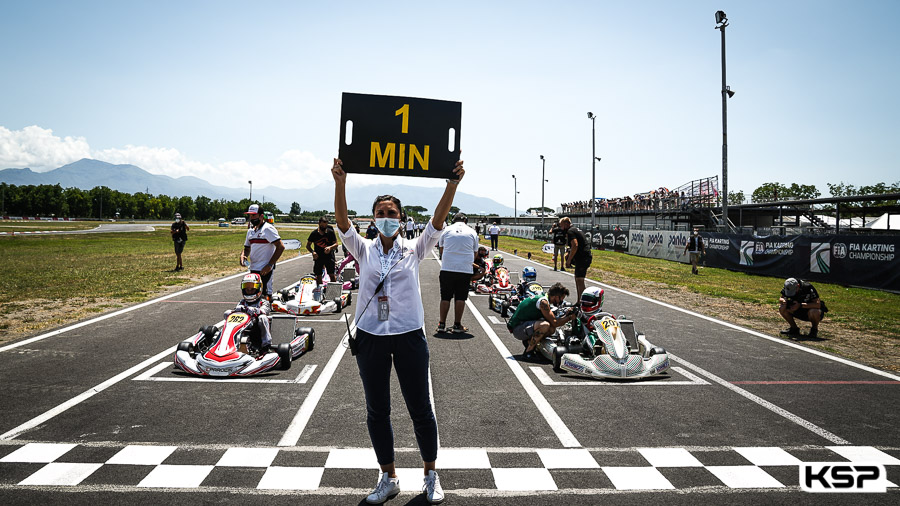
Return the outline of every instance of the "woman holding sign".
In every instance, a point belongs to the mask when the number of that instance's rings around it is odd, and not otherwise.
[[[393,364],[412,421],[423,462],[425,476],[423,490],[430,504],[443,501],[443,493],[435,468],[438,446],[437,424],[432,410],[429,389],[429,352],[424,330],[424,315],[419,286],[419,263],[434,249],[453,201],[457,187],[464,174],[463,161],[458,161],[453,171],[457,179],[447,179],[447,186],[433,216],[420,237],[411,240],[401,239],[401,217],[403,210],[398,198],[388,195],[377,197],[373,205],[373,213],[379,234],[374,240],[365,239],[351,226],[348,216],[346,197],[346,174],[339,159],[335,159],[332,172],[335,182],[335,217],[342,241],[360,265],[359,293],[356,311],[356,336],[351,341],[351,350],[356,358],[365,393],[368,431],[382,472],[375,489],[365,500],[372,504],[379,504],[400,493],[399,482],[395,472],[393,434],[390,418],[390,377]]]

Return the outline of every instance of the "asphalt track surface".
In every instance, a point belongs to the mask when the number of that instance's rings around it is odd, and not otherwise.
[[[900,377],[820,353],[607,286],[605,310],[631,317],[653,344],[665,347],[673,358],[671,374],[652,382],[608,383],[555,373],[548,362],[521,358],[522,345],[506,331],[499,315],[488,310],[486,296],[471,296],[464,319],[468,334],[436,334],[439,260],[430,258],[422,263],[420,277],[430,351],[433,398],[440,435],[438,465],[448,504],[737,504],[848,504],[897,504],[900,496],[895,485],[882,494],[809,494],[799,489],[800,462],[874,462],[884,464],[891,486],[900,482]],[[358,504],[378,479],[365,422],[365,404],[355,361],[342,343],[347,331],[341,314],[307,318],[317,335],[315,350],[297,359],[291,368],[248,381],[191,379],[171,367],[175,345],[205,325],[218,322],[239,296],[237,275],[0,347],[0,400],[0,504],[107,503],[157,504],[231,502],[277,504]],[[387,504],[425,504],[421,491],[421,460],[396,379],[392,388],[397,466],[403,492]],[[284,287],[312,269],[312,258],[304,256],[281,263],[275,273],[275,287]],[[559,280],[575,291],[572,276],[538,266],[538,282],[548,285]],[[281,318],[272,325],[276,343],[288,338],[293,321]],[[505,253],[509,269],[519,272],[529,261]],[[351,319],[358,299],[345,312]]]

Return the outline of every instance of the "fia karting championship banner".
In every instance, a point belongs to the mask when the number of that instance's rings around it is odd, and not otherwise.
[[[339,154],[344,169],[349,173],[358,173],[436,178],[455,178],[452,171],[460,157],[461,102],[454,102],[405,97],[343,93],[342,97]]]
[[[831,236],[783,236],[757,237],[750,235],[732,234],[702,233],[707,250],[706,265],[710,266],[785,278],[794,277],[815,281],[896,291],[900,291],[900,258],[897,254],[900,249],[900,237],[843,235]]]

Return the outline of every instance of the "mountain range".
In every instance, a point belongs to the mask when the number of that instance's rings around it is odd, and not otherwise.
[[[241,200],[248,196],[247,189],[218,186],[193,176],[174,177],[152,174],[134,165],[116,165],[93,159],[83,159],[46,172],[36,172],[28,168],[11,168],[0,170],[0,182],[17,185],[59,184],[64,188],[74,187],[86,190],[99,186],[104,186],[121,192],[130,193],[146,192],[174,197],[187,196],[205,196],[212,199]],[[418,205],[432,211],[443,193],[443,188],[422,187],[396,184],[378,184],[347,189],[348,208],[367,215],[376,195],[390,194],[399,198],[404,205]],[[309,189],[288,189],[271,186],[253,189],[255,194],[275,203],[284,213],[289,210],[292,202],[298,202],[303,210],[330,210],[333,206],[333,184],[325,183]],[[513,209],[488,198],[457,192],[453,204],[468,214],[488,214],[511,215]]]

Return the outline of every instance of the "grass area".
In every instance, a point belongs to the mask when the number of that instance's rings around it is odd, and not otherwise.
[[[173,244],[167,227],[161,227],[152,232],[13,237],[0,239],[0,262],[4,267],[4,275],[0,277],[0,315],[9,315],[26,300],[38,300],[44,303],[61,303],[74,298],[90,303],[115,301],[121,303],[142,301],[170,286],[185,284],[198,279],[233,274],[243,270],[238,262],[246,231],[242,228],[192,228],[183,255],[185,271],[172,273],[175,262]],[[304,243],[310,231],[281,230],[282,239],[301,239]],[[306,249],[285,251],[281,259],[293,258]]]
[[[16,232],[53,230],[56,231],[85,230],[95,228],[101,223],[97,221],[42,221],[4,220],[0,220],[0,232]]]
[[[651,282],[664,289],[678,290],[685,289],[690,292],[711,297],[728,299],[771,309],[772,318],[766,320],[772,322],[783,322],[776,312],[783,279],[730,271],[725,269],[703,268],[700,276],[691,275],[690,265],[664,260],[647,258],[607,251],[594,251],[588,277],[600,281],[613,274],[640,281]],[[887,292],[816,282],[815,287],[829,308],[827,324],[841,324],[900,340],[900,295]],[[531,251],[533,260],[549,265],[553,263],[552,254],[542,253],[541,248],[545,242],[507,237],[500,237],[500,246],[506,250],[517,249],[521,257]],[[483,244],[490,246],[489,241],[482,240]]]

